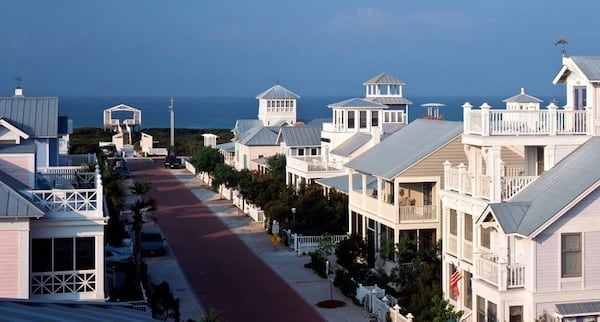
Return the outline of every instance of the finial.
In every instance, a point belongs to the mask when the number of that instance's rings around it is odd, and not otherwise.
[[[17,83],[17,87],[21,87],[21,84],[23,80],[23,78],[19,76],[15,77],[14,79]]]

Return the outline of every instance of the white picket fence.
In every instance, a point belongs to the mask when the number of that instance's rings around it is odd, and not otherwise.
[[[381,289],[377,285],[371,286],[364,286],[359,283],[357,287],[356,298],[363,305],[366,310],[376,317],[378,321],[388,321],[387,317],[388,313],[392,322],[412,322],[414,317],[410,312],[405,316],[399,313],[400,309],[395,298],[385,294],[385,289]]]
[[[308,236],[303,236],[295,233],[290,235],[290,247],[298,254],[307,254],[316,250],[322,242],[324,238],[331,238],[332,243],[335,245],[341,241],[346,239],[349,237],[346,235]]]

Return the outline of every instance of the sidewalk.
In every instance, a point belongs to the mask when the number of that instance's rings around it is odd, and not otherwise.
[[[201,180],[185,170],[173,170],[172,174],[186,186],[200,200],[228,226],[245,244],[275,272],[291,286],[308,303],[314,305],[320,315],[328,321],[338,321],[361,322],[369,320],[369,314],[361,307],[356,305],[336,288],[331,285],[329,281],[318,276],[311,269],[305,268],[304,264],[310,262],[310,256],[299,256],[287,247],[279,246],[275,249],[269,240],[269,236],[265,231],[262,223],[255,222],[250,217],[240,214],[235,206],[228,200],[221,199],[218,194],[212,191],[206,186],[202,184]],[[173,282],[167,279],[175,296],[181,299],[181,307],[186,309],[186,315],[182,309],[182,320],[189,318],[197,320],[200,310],[194,307],[195,296],[187,286],[179,284],[186,279],[174,278],[173,273],[179,268],[174,266],[173,271],[165,269],[162,273],[165,278],[172,278]],[[317,303],[331,298],[332,289],[333,299],[343,301],[347,304],[343,307],[332,309],[318,308]],[[149,266],[149,272],[151,276],[156,277],[154,273]],[[190,316],[187,312],[195,314],[195,316]]]

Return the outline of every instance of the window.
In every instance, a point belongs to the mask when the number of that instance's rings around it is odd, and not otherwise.
[[[86,270],[95,268],[95,238],[91,237],[85,237],[81,238],[66,238],[44,239],[32,239],[32,272],[70,271],[77,270]]]
[[[365,111],[359,111],[360,121],[360,128],[362,129],[367,128],[367,112]]]
[[[509,322],[522,322],[523,320],[522,315],[523,317],[523,306],[510,306],[509,309],[510,318],[509,316]]]
[[[348,111],[348,128],[351,129],[355,128],[355,112],[353,111]]]
[[[371,122],[372,126],[379,126],[378,124],[378,120],[379,112],[375,111],[372,111],[371,114]]]
[[[487,321],[484,319],[486,318],[485,313],[485,299],[479,296],[477,296],[477,322],[483,322]]]
[[[356,234],[360,236],[362,236],[363,224],[363,216],[353,211],[352,214],[352,234]]]
[[[316,148],[311,148],[311,155],[318,155],[318,149]]]
[[[573,87],[574,93],[574,109],[577,110],[584,110],[584,109],[587,105],[587,91],[586,86],[575,86]]]
[[[449,224],[450,234],[455,235],[457,235],[457,215],[456,210],[452,209],[450,209]]]
[[[497,305],[494,303],[490,301],[488,301],[487,304],[487,321],[490,322],[496,322],[497,320]]]
[[[468,214],[465,214],[464,219],[464,236],[465,240],[473,242],[473,234],[472,219],[472,215]]]
[[[300,148],[299,150],[298,148],[298,156],[304,156],[304,149]]]
[[[480,227],[481,242],[480,243],[481,246],[487,248],[487,249],[491,249],[491,232],[490,228],[488,228]]]
[[[465,290],[464,295],[464,304],[466,308],[472,309],[472,292],[473,294],[472,287],[472,283],[471,278],[472,280],[472,275],[471,273],[467,271],[463,271],[464,278],[463,276],[463,278]]]
[[[566,234],[561,234],[561,277],[580,277],[582,274],[582,262],[581,239],[581,233],[570,233]]]
[[[423,186],[423,205],[431,205],[433,204],[433,200],[432,196],[433,192],[433,185],[435,185],[431,182],[424,182],[422,188]]]

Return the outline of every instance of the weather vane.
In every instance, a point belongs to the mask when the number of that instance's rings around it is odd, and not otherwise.
[[[21,84],[23,80],[23,78],[19,76],[18,76],[13,80],[17,81],[17,86],[20,87],[21,87]]]
[[[566,53],[565,45],[569,44],[568,43],[568,41],[563,38],[560,38],[555,44],[555,46],[561,45],[561,53],[563,56],[567,54]]]

